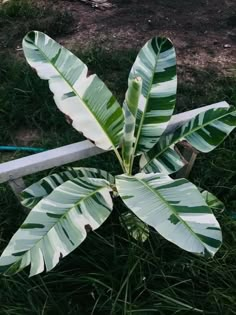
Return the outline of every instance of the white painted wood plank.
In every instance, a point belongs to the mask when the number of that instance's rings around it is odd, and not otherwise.
[[[19,159],[4,163],[0,164],[0,183],[19,178],[44,170],[59,166],[79,160],[105,152],[95,146],[87,140],[86,141],[80,142],[65,146],[43,152]],[[173,116],[165,132],[165,134],[177,128],[181,124],[186,122],[197,114],[205,111],[211,108],[216,108],[229,107],[229,104],[224,101],[217,103],[211,105],[202,107],[189,111],[179,114]]]
[[[12,180],[23,177],[27,175],[31,174],[48,169],[59,166],[79,160],[105,152],[105,151],[93,145],[89,140],[84,141],[68,145],[36,154],[18,159],[0,164],[0,183],[6,182]]]

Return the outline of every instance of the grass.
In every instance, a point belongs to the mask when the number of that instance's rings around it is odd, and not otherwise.
[[[149,240],[143,244],[133,241],[119,223],[118,214],[123,211],[123,206],[118,198],[112,215],[100,229],[90,234],[84,243],[63,261],[51,272],[28,279],[26,270],[11,278],[0,277],[0,315],[35,314],[39,315],[62,314],[75,315],[79,314],[88,315],[147,315],[186,314],[229,315],[236,314],[236,222],[230,216],[236,205],[236,163],[236,137],[234,132],[216,151],[206,155],[200,154],[190,180],[203,188],[211,191],[224,200],[227,210],[223,213],[215,213],[223,229],[224,242],[219,252],[214,259],[206,259],[184,252],[166,241],[153,231]],[[66,124],[63,115],[57,111],[46,83],[38,79],[35,73],[22,61],[2,54],[0,61],[0,113],[0,128],[1,140],[4,144],[15,143],[15,133],[20,127],[40,129],[43,137],[37,141],[36,145],[50,148],[82,139],[75,131]],[[222,76],[212,71],[199,71],[189,69],[194,83],[187,83],[180,79],[177,107],[178,111],[189,109],[201,104],[209,104],[224,99],[236,106],[235,78]],[[121,102],[125,92],[128,73],[136,54],[134,51],[112,52],[92,48],[78,53],[81,59],[88,64],[90,69],[104,79]],[[25,215],[7,186],[0,184],[0,251],[4,248],[12,235],[19,226]],[[76,163],[75,165],[99,167],[116,173],[120,171],[111,152],[100,156]],[[45,173],[27,177],[27,182],[32,183]],[[182,78],[182,68],[179,74]]]
[[[1,17],[10,18],[28,18],[37,17],[38,11],[31,0],[10,0],[1,5],[0,15]]]
[[[17,47],[21,42],[24,35],[31,30],[36,29],[46,33],[50,36],[53,36],[67,34],[71,32],[73,25],[73,16],[67,11],[63,9],[59,11],[53,7],[53,2],[48,1],[44,2],[43,1],[35,3],[33,0],[11,0],[4,4],[0,5],[0,26],[1,30],[0,41],[0,47],[7,48]]]
[[[7,144],[16,142],[14,141],[15,132],[23,126],[26,128],[31,128],[39,130],[45,134],[50,129],[50,135],[42,137],[42,145],[48,147],[52,146],[55,147],[59,145],[58,138],[60,137],[60,143],[63,143],[63,139],[66,144],[70,139],[74,142],[76,138],[79,138],[78,134],[72,131],[68,126],[64,119],[63,115],[58,115],[58,111],[54,105],[52,96],[45,81],[40,80],[37,76],[26,64],[26,62],[5,54],[0,55],[0,112],[1,112],[0,123],[1,142]],[[50,146],[48,142],[48,137],[50,140]]]

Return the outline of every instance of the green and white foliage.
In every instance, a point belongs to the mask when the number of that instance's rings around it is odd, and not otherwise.
[[[21,196],[21,202],[23,206],[31,209],[43,198],[51,193],[55,188],[59,186],[66,181],[71,180],[78,177],[97,178],[102,178],[108,180],[112,184],[114,184],[114,177],[107,172],[99,169],[91,168],[86,168],[79,167],[75,168],[69,168],[65,171],[59,173],[55,173],[50,175],[43,178],[39,181],[29,186],[29,187],[22,191]]]
[[[13,237],[5,251],[4,251],[0,260],[0,270],[8,274],[14,274],[29,265],[31,265],[30,275],[32,276],[43,271],[46,265],[47,272],[56,266],[61,258],[67,255],[86,239],[87,231],[96,229],[107,219],[111,212],[113,204],[110,194],[111,188],[109,182],[104,179],[78,178],[77,179],[69,180],[59,186],[50,194],[39,202],[30,213],[20,228]]]
[[[158,140],[166,128],[171,117],[175,106],[177,84],[176,67],[176,59],[175,50],[170,40],[163,38],[155,37],[147,42],[141,50],[138,55],[130,72],[129,81],[137,77],[142,78],[142,91],[138,107],[138,112],[136,126],[136,135],[135,154],[136,154],[150,150]]]
[[[23,39],[23,47],[25,56],[28,62],[37,72],[40,78],[49,81],[49,86],[54,95],[55,102],[60,110],[71,118],[73,127],[84,134],[85,137],[94,141],[97,146],[105,150],[114,149],[119,145],[123,127],[123,116],[121,108],[115,98],[102,81],[95,75],[88,76],[88,68],[83,62],[69,51],[57,43],[48,36],[40,32],[31,32]]]
[[[193,252],[199,254],[208,254],[213,256],[220,246],[222,238],[220,227],[217,221],[196,187],[185,179],[173,180],[168,175],[158,174],[147,174],[141,173],[134,176],[121,175],[116,177],[117,189],[124,203],[143,221],[157,230],[163,237],[187,251]]]
[[[155,172],[153,173],[158,173],[171,174],[176,172],[182,168],[186,163],[183,157],[175,151],[173,146],[169,146],[158,158],[148,159],[148,154],[142,155],[140,159],[140,167],[143,172],[148,173]]]
[[[124,115],[125,119],[124,132],[122,149],[124,165],[126,172],[130,173],[132,166],[132,158],[134,155],[134,147],[135,139],[134,135],[137,116],[137,111],[140,98],[141,95],[142,81],[140,77],[138,77],[129,81],[129,85],[128,89],[126,93],[125,100],[123,106]]]
[[[216,196],[211,193],[211,192],[205,190],[201,192],[201,193],[207,204],[211,209],[219,212],[223,212],[225,210],[225,206],[223,202],[219,200]]]
[[[148,239],[149,235],[149,229],[148,225],[138,218],[133,212],[128,211],[121,214],[120,221],[121,223],[128,232],[131,237],[138,241],[144,242]]]
[[[230,107],[225,107],[221,108],[213,108],[198,114],[182,125],[181,125],[171,133],[164,134],[156,145],[148,152],[143,155],[141,161],[141,168],[146,170],[156,172],[156,164],[160,164],[163,159],[167,160],[174,170],[175,168],[176,160],[174,159],[173,166],[171,159],[168,155],[170,147],[179,142],[185,140],[189,143],[196,149],[201,152],[209,152],[216,148],[229,134],[236,126],[236,111]]]
[[[25,189],[21,195],[23,205],[32,209],[20,228],[12,238],[0,259],[0,273],[13,274],[30,265],[30,276],[53,269],[62,257],[67,255],[83,242],[88,232],[97,229],[109,216],[113,207],[112,198],[120,197],[129,209],[121,214],[120,221],[132,237],[139,241],[144,241],[149,237],[149,224],[165,238],[183,249],[193,253],[212,256],[216,253],[222,242],[221,228],[211,210],[223,210],[223,205],[215,196],[205,191],[201,193],[197,187],[185,179],[173,179],[167,175],[175,173],[187,163],[176,148],[181,141],[186,141],[200,152],[210,152],[220,144],[236,126],[236,111],[225,102],[204,107],[195,110],[172,116],[175,104],[177,79],[175,50],[169,39],[154,37],[146,43],[139,53],[130,72],[123,110],[103,82],[95,75],[88,75],[88,68],[81,60],[43,33],[35,31],[30,33],[23,39],[23,48],[27,61],[37,72],[40,77],[48,81],[58,108],[72,119],[75,128],[102,149],[114,151],[124,173],[114,177],[108,172],[92,168],[71,168],[59,173],[49,175]],[[138,174],[134,175],[134,158],[139,159],[140,170]]]

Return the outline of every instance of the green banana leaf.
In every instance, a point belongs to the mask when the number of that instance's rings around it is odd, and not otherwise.
[[[208,191],[205,190],[201,192],[201,193],[207,204],[212,210],[215,210],[219,212],[223,212],[225,210],[225,206],[223,202],[218,199],[215,195]]]
[[[57,187],[68,180],[80,177],[95,178],[100,178],[105,179],[112,184],[114,184],[115,180],[113,176],[107,172],[99,169],[91,168],[77,167],[79,168],[69,168],[65,171],[57,173],[52,174],[45,177],[31,185],[22,191],[20,195],[21,200],[21,204],[25,207],[31,209],[36,206],[37,203],[43,198],[48,195]]]
[[[34,31],[27,34],[23,41],[23,48],[25,56],[28,62],[37,72],[40,78],[44,79],[49,81],[49,86],[54,95],[54,99],[59,109],[65,114],[69,116],[75,129],[83,133],[85,137],[93,141],[95,145],[105,150],[116,149],[119,144],[121,139],[124,121],[122,110],[115,98],[103,82],[95,74],[89,76],[87,66],[78,58],[45,34],[37,31]]]
[[[142,79],[142,87],[141,98],[140,96],[136,124],[136,131],[135,133],[136,141],[134,150],[136,154],[150,150],[158,140],[166,128],[171,117],[175,106],[177,84],[176,67],[176,59],[175,50],[170,40],[166,38],[156,37],[148,41],[140,51],[130,72],[129,81],[139,77]]]
[[[121,214],[120,221],[121,223],[128,232],[130,236],[132,236],[135,240],[139,241],[144,242],[148,239],[149,235],[149,228],[147,224],[146,224],[142,221],[135,215],[130,211],[127,211]]]
[[[211,210],[207,205],[196,186],[189,182],[185,179],[173,180],[169,176],[161,174],[148,174],[140,173],[132,177],[125,175],[116,176],[116,183],[118,192],[120,196],[129,209],[141,220],[155,229],[166,239],[187,251],[208,256],[213,256],[220,247],[222,240],[221,229]]]
[[[53,190],[53,192],[43,199],[33,208],[24,222],[12,238],[9,244],[3,253],[0,259],[0,272],[10,275],[18,272],[27,266],[31,264],[30,276],[43,272],[46,265],[46,270],[49,271],[57,265],[60,259],[67,255],[83,242],[86,237],[88,231],[97,229],[108,217],[112,210],[113,205],[110,193],[111,190],[110,183],[104,179],[78,178],[72,180],[68,180]]]
[[[131,173],[133,161],[134,151],[134,147],[135,139],[134,135],[136,122],[138,105],[141,93],[142,81],[140,76],[129,82],[129,86],[128,88],[123,106],[125,121],[124,132],[122,146],[122,153],[124,164],[125,169],[128,174]]]
[[[224,140],[236,126],[236,112],[234,108],[230,107],[226,108],[215,108],[199,113],[184,124],[179,126],[173,133],[164,134],[160,139],[160,141],[149,151],[142,155],[141,162],[141,167],[143,170],[156,172],[156,164],[161,163],[163,159],[168,160],[169,164],[169,168],[175,169],[175,160],[168,158],[169,148],[180,141],[185,140],[191,144],[196,149],[201,152],[210,152],[223,142]]]

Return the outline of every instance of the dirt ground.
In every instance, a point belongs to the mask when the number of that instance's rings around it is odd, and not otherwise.
[[[94,46],[102,48],[110,52],[139,49],[144,45],[147,40],[154,36],[168,36],[173,42],[176,48],[178,68],[178,76],[181,81],[194,81],[192,74],[193,69],[209,71],[216,70],[221,75],[231,76],[236,74],[236,0],[106,0],[113,5],[110,9],[100,10],[78,0],[34,0],[42,8],[49,4],[58,12],[66,11],[72,14],[74,22],[67,30],[63,30],[62,34],[53,37],[70,49],[78,50],[84,48]],[[30,139],[26,144],[31,143],[31,129],[28,138],[20,129],[17,140]],[[19,39],[13,48],[19,57],[23,57]],[[4,50],[0,37],[0,49]],[[12,21],[9,27],[15,27]],[[37,139],[41,136],[33,135]],[[11,28],[8,33],[11,34]],[[6,33],[1,35],[5,37]]]
[[[114,5],[112,9],[103,11],[93,8],[78,1],[58,1],[58,5],[62,6],[71,12],[75,19],[75,23],[72,33],[64,38],[60,41],[68,47],[78,47],[90,45],[94,43],[100,47],[110,50],[122,50],[132,48],[139,48],[150,38],[157,35],[162,36],[167,36],[173,41],[177,51],[178,64],[199,68],[213,68],[226,74],[232,72],[236,66],[236,0],[135,0],[111,1]]]

